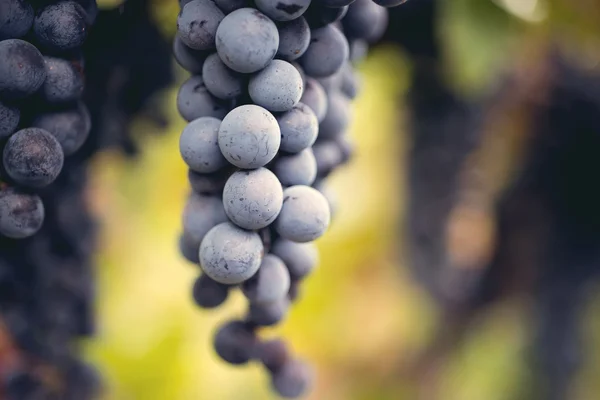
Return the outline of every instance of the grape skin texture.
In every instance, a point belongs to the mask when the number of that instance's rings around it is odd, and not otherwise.
[[[272,384],[276,392],[281,396],[285,398],[296,398],[302,396],[308,389],[313,379],[313,373],[307,364],[299,360],[289,359],[281,368],[272,375]]]
[[[307,74],[314,77],[324,77],[332,75],[340,69],[349,56],[349,48],[348,43],[344,35],[338,29],[331,25],[328,25],[322,28],[312,30],[311,35],[311,43],[305,53],[299,60],[301,65]]]
[[[252,230],[262,229],[272,223],[277,217],[282,207],[283,199],[283,191],[280,182],[272,172],[265,168],[260,168],[255,170],[234,172],[226,183],[223,192],[223,202],[226,214],[233,223],[242,228]]]
[[[51,57],[45,57],[45,61],[47,76],[45,81],[41,89],[41,93],[44,99],[50,103],[62,103],[76,100],[82,96],[84,85],[83,74],[75,68],[71,62],[63,59]]]
[[[284,200],[282,209],[274,224],[277,232],[284,238],[297,242],[308,242],[316,239],[323,235],[329,226],[330,220],[330,211],[328,202],[321,193],[311,187],[298,185],[290,187],[284,190]]]
[[[177,20],[177,25],[178,35],[184,44],[193,49],[198,50],[207,50],[215,47],[215,38],[218,26],[226,15],[218,8],[212,0],[193,0],[183,6]]]
[[[217,140],[221,120],[211,117],[201,117],[190,122],[184,129],[180,137],[179,144],[180,153],[185,163],[193,170],[200,173],[210,173],[215,172],[228,164],[220,151]]]
[[[225,106],[208,91],[201,76],[193,76],[183,83],[179,90],[177,98],[177,105],[179,113],[185,120],[190,121],[203,117],[212,117],[221,119],[227,114],[228,110]]]
[[[302,15],[310,5],[311,0],[255,0],[256,7],[270,18],[277,21],[290,21],[296,19]]]
[[[260,236],[256,233],[243,230],[229,222],[225,222],[213,227],[205,236],[202,241],[199,252],[200,263],[203,270],[209,277],[218,282],[225,284],[238,284],[252,277],[259,268],[264,253],[264,249]]]
[[[296,68],[288,62],[281,60],[273,60],[268,66],[250,78],[248,90],[251,98],[256,104],[265,108],[271,111],[280,112],[287,111],[293,108],[299,101],[302,95],[303,88],[302,77]]]
[[[210,55],[209,51],[196,50],[192,49],[185,45],[179,36],[176,36],[173,43],[173,54],[175,59],[180,66],[192,74],[201,74],[205,59]]]
[[[34,20],[33,28],[36,38],[41,45],[51,50],[60,51],[71,50],[82,46],[87,35],[87,24],[86,20],[87,16],[85,10],[78,4],[72,1],[63,1],[58,3],[48,5],[38,12]]]
[[[235,108],[224,117],[219,130],[218,141],[221,152],[230,163],[240,168],[247,169],[254,169],[264,166],[274,158],[279,149],[281,141],[281,133],[276,120],[271,113],[262,107],[250,104]]]
[[[60,144],[54,136],[45,130],[38,128],[26,128],[17,132],[9,138],[3,152],[3,161],[4,167],[8,175],[20,185],[37,188],[45,186],[53,182],[61,171],[64,160],[64,155]]]
[[[195,280],[192,292],[193,298],[196,304],[200,307],[208,309],[215,308],[219,306],[225,302],[228,296],[229,290],[227,286],[210,279],[207,275],[203,274]]]
[[[38,115],[32,123],[32,127],[37,127],[45,130],[51,133],[58,141],[61,145],[64,155],[68,156],[73,154],[80,149],[88,137],[91,129],[91,121],[89,113],[84,103],[80,102],[73,108]]]
[[[217,53],[214,53],[205,60],[202,70],[202,76],[207,89],[208,89],[211,94],[220,99],[231,99],[241,95],[243,92],[245,84],[245,80],[243,76],[227,67],[221,60]]]
[[[29,30],[33,22],[34,12],[31,4],[24,0],[2,0],[0,3],[0,40],[14,38],[18,38],[26,34]]]
[[[0,42],[0,98],[13,99],[21,99],[30,95],[37,91],[42,85],[46,77],[46,71],[43,57],[36,47],[25,41],[18,39],[9,39]]]
[[[299,102],[296,106],[289,111],[278,115],[277,118],[281,133],[281,142],[280,147],[282,151],[293,153],[297,153],[313,145],[317,139],[319,127],[317,118],[312,110],[306,105]]]
[[[238,365],[244,364],[254,358],[258,344],[256,336],[243,321],[230,321],[219,328],[216,333],[214,339],[214,345],[216,353],[225,361],[231,364]]]
[[[221,199],[215,196],[204,196],[193,193],[188,196],[182,218],[182,223],[186,237],[190,244],[194,246],[198,252],[202,240],[211,229],[220,223],[227,222],[227,217]]]
[[[279,44],[279,37],[276,25],[266,16],[254,8],[243,8],[232,12],[225,17],[217,29],[216,40],[217,51],[221,59],[229,68],[241,73],[251,73],[256,72],[266,67],[276,54]]]
[[[310,186],[315,180],[317,175],[317,164],[312,149],[308,148],[296,154],[282,156],[278,158],[273,167],[273,171],[283,186],[304,185]]]
[[[20,117],[20,110],[16,107],[9,105],[0,102],[0,139],[6,138],[12,134],[16,129],[19,123]]]
[[[283,298],[287,295],[290,287],[290,275],[283,261],[278,257],[268,253],[264,258],[258,271],[253,277],[243,283],[241,288],[243,293],[250,302],[258,304],[274,302]]]
[[[248,320],[252,323],[258,326],[272,326],[281,322],[285,317],[289,308],[289,301],[286,296],[272,302],[266,303],[250,303],[248,315]]]
[[[312,78],[308,78],[300,102],[308,106],[314,113],[319,123],[324,119],[327,112],[328,104],[328,100],[327,95],[324,89],[318,81]]]
[[[273,245],[271,249],[271,253],[282,259],[288,269],[292,280],[301,280],[313,271],[318,261],[318,251],[313,243],[296,243],[286,239],[280,238]]]
[[[279,36],[279,45],[277,53],[278,58],[288,61],[292,61],[297,59],[303,55],[310,43],[310,29],[308,24],[302,16],[292,21],[279,24],[278,28]]]
[[[0,234],[12,238],[19,239],[31,236],[37,232],[41,227],[44,219],[44,208],[42,202],[38,195],[24,193],[14,188],[7,188],[0,191]]]

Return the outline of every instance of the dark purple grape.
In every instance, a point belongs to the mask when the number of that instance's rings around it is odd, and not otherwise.
[[[276,56],[281,59],[288,61],[292,61],[302,56],[308,47],[310,42],[310,29],[308,24],[303,17],[300,17],[295,20],[278,24],[279,40],[279,45]]]
[[[54,135],[62,147],[65,156],[71,155],[80,149],[89,135],[91,127],[91,122],[89,113],[85,104],[80,102],[72,107],[64,110],[48,112],[37,116],[32,122],[32,126],[44,129]]]
[[[79,99],[83,93],[84,85],[84,80],[83,71],[73,63],[65,59],[50,57],[45,57],[45,63],[47,76],[45,81],[41,88],[40,93],[44,100],[50,103],[61,103],[73,101]]]
[[[297,398],[306,393],[312,383],[313,377],[313,373],[310,367],[305,363],[299,360],[289,359],[281,368],[272,375],[272,384],[276,392],[281,396],[285,398]]]
[[[46,72],[44,60],[41,54],[36,47],[25,41],[18,39],[9,39],[0,42],[0,99],[20,99],[29,96],[38,90],[43,84],[46,77]]]
[[[231,364],[238,365],[246,363],[255,357],[258,344],[258,340],[254,332],[246,322],[234,320],[227,323],[220,327],[216,333],[214,340],[214,347],[217,354],[225,361]]]
[[[20,239],[31,236],[37,232],[41,227],[44,219],[44,208],[40,197],[34,194],[25,193],[15,188],[10,187],[0,190],[0,234],[12,238]]]
[[[273,339],[259,343],[257,350],[258,355],[257,357],[268,370],[273,373],[281,369],[286,362],[290,359],[290,352],[288,347],[284,341],[280,339]]]
[[[192,0],[184,5],[177,19],[177,25],[178,35],[184,44],[193,49],[200,50],[207,50],[215,47],[215,38],[218,26],[225,16],[212,0]]]
[[[322,28],[311,30],[311,42],[308,48],[299,61],[307,74],[314,77],[326,77],[334,74],[341,68],[348,58],[349,50],[348,43],[344,35],[340,30],[331,25],[328,25]]]
[[[181,67],[193,74],[201,74],[205,59],[212,53],[209,51],[199,50],[195,50],[185,45],[181,39],[177,35],[173,42],[173,53],[176,60]]]
[[[30,3],[25,0],[2,0],[0,3],[0,40],[15,38],[19,38],[25,35],[29,30],[32,25],[34,16],[34,10]]]
[[[285,317],[289,308],[289,300],[286,296],[281,299],[267,303],[249,303],[248,321],[257,326],[272,326],[281,322]]]
[[[224,303],[228,296],[229,290],[228,286],[217,282],[208,277],[206,274],[203,274],[195,280],[193,287],[193,298],[195,302],[199,307],[208,309],[217,307]]]
[[[53,51],[64,51],[76,49],[82,46],[87,35],[88,29],[87,20],[88,16],[83,7],[73,1],[62,1],[57,3],[48,5],[37,12],[33,25],[33,29],[36,39],[43,47]]]
[[[60,144],[56,138],[50,133],[40,128],[27,128],[17,132],[10,137],[7,142],[3,152],[3,164],[7,174],[17,183],[21,185],[35,188],[45,186],[53,182],[59,174],[62,168],[64,160],[64,154]]]
[[[314,29],[321,28],[340,20],[344,17],[349,7],[328,7],[313,1],[303,16],[306,20],[311,28]]]

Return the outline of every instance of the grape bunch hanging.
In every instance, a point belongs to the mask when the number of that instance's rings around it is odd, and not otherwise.
[[[324,234],[329,227],[334,204],[325,184],[327,177],[351,156],[352,146],[347,134],[352,111],[351,102],[358,92],[358,80],[353,65],[365,56],[369,43],[378,40],[386,28],[388,17],[386,7],[396,6],[404,1],[338,0],[258,0],[253,3],[242,0],[182,0],[173,50],[177,62],[193,75],[180,87],[177,99],[178,111],[188,123],[180,137],[181,156],[189,168],[188,177],[192,189],[183,212],[183,231],[179,238],[180,251],[189,261],[200,265],[202,272],[193,285],[193,299],[201,308],[215,308],[224,303],[230,291],[238,286],[249,302],[244,318],[229,321],[217,329],[214,339],[215,350],[224,361],[236,365],[260,361],[271,374],[272,386],[280,396],[293,398],[303,395],[309,388],[313,373],[305,362],[292,356],[289,347],[281,339],[261,340],[257,335],[257,328],[275,325],[282,321],[298,294],[299,286],[317,264],[318,254],[313,242]]]

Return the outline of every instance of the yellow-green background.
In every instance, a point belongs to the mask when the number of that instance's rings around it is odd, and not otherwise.
[[[352,163],[337,172],[330,181],[339,205],[331,230],[318,243],[322,259],[318,268],[303,286],[301,298],[280,328],[265,330],[264,336],[284,335],[298,355],[312,362],[317,371],[317,381],[308,398],[323,400],[368,400],[416,399],[413,384],[398,373],[408,358],[424,344],[436,323],[435,307],[414,283],[404,265],[401,232],[404,204],[404,160],[408,146],[402,102],[410,76],[410,66],[402,52],[391,47],[380,47],[360,67],[363,88],[355,103],[351,134],[358,147]],[[142,155],[132,161],[113,153],[102,154],[95,160],[89,198],[103,223],[99,255],[97,259],[99,332],[95,339],[84,344],[87,358],[97,364],[105,378],[105,399],[125,400],[272,399],[267,375],[258,364],[234,368],[221,362],[211,348],[213,330],[218,323],[244,312],[244,299],[236,292],[220,310],[208,311],[195,308],[191,299],[191,286],[200,269],[184,261],[178,254],[176,242],[180,227],[180,214],[188,188],[185,165],[178,156],[178,135],[185,123],[178,117],[175,106],[176,86],[161,94],[172,121],[163,135],[150,134],[157,129],[139,120],[134,127],[143,139]],[[539,2],[536,12],[520,16],[533,19],[549,15],[540,25],[528,25],[514,16],[514,3],[525,0],[450,0],[445,3],[439,25],[444,38],[449,78],[457,90],[469,93],[480,88],[511,54],[507,51],[517,38],[553,24],[565,32],[565,38],[592,31],[585,26],[586,13],[575,14],[582,24],[571,24],[571,20],[551,17],[566,3],[558,1]],[[453,356],[445,369],[440,398],[450,400],[484,400],[509,399],[514,388],[527,378],[520,353],[526,341],[523,309],[509,305],[498,307],[471,332],[464,348]],[[594,399],[600,388],[597,378],[600,350],[598,345],[588,348],[588,365],[577,385],[577,399]],[[177,1],[156,1],[153,9],[166,35],[173,34]],[[591,337],[600,337],[600,321],[590,317]]]

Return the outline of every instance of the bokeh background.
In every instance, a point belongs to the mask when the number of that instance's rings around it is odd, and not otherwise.
[[[374,47],[359,69],[362,79],[361,93],[355,101],[351,135],[357,145],[354,159],[328,180],[338,204],[331,230],[318,242],[321,258],[319,266],[302,287],[301,298],[280,328],[264,330],[264,336],[284,336],[297,354],[313,363],[317,372],[315,387],[307,399],[332,400],[380,400],[405,399],[488,400],[515,399],[531,377],[524,355],[528,343],[529,305],[515,298],[496,304],[474,321],[461,344],[449,352],[435,377],[415,377],[410,363],[443,325],[439,306],[414,278],[408,263],[405,235],[407,192],[407,156],[411,145],[406,97],[416,67],[402,47],[387,42]],[[244,301],[238,292],[216,311],[198,310],[191,300],[191,286],[199,270],[178,255],[177,240],[181,224],[180,215],[188,188],[186,169],[178,154],[178,136],[185,124],[175,109],[177,86],[186,77],[183,70],[177,70],[177,83],[160,95],[160,101],[169,118],[167,128],[157,128],[141,118],[132,124],[142,151],[134,159],[108,152],[96,157],[88,197],[102,223],[100,250],[97,257],[99,331],[95,339],[83,345],[88,359],[97,365],[105,378],[106,399],[125,400],[272,399],[267,375],[258,364],[234,368],[220,361],[212,348],[212,336],[218,323],[243,313]],[[435,27],[443,53],[444,76],[452,90],[469,99],[478,96],[518,60],[527,59],[528,49],[543,48],[551,36],[585,65],[594,70],[600,61],[598,3],[593,0],[441,0]],[[600,303],[596,300],[585,313],[586,359],[568,398],[586,400],[600,397]],[[174,35],[178,3],[174,0],[154,0],[153,15],[166,37]],[[100,1],[102,7],[114,7],[117,1]]]

